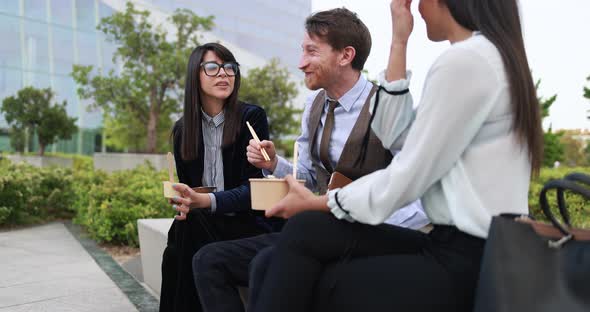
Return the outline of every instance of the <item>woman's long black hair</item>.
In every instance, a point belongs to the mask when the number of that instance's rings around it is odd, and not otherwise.
[[[527,59],[520,20],[518,4],[516,0],[444,0],[453,18],[462,26],[473,31],[478,31],[494,44],[501,55],[510,85],[512,109],[514,115],[513,127],[521,143],[525,143],[526,145],[534,174],[538,174],[543,159],[543,135],[540,110],[535,87]]]

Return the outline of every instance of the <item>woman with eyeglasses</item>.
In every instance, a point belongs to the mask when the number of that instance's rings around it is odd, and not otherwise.
[[[185,185],[174,185],[181,196],[171,200],[172,206],[178,213],[169,231],[167,246],[163,254],[160,311],[202,311],[195,286],[191,265],[194,254],[202,247],[210,242],[242,238],[278,230],[282,224],[278,219],[269,219],[254,215],[251,209],[248,179],[262,177],[261,171],[248,163],[245,151],[251,136],[246,127],[247,120],[261,139],[269,139],[269,134],[266,113],[261,107],[238,101],[238,93],[240,85],[240,71],[234,55],[225,47],[217,43],[207,43],[196,48],[190,56],[185,87],[184,115],[176,123],[172,131],[174,154],[179,181]],[[198,193],[190,187],[211,186],[217,189],[210,193]]]

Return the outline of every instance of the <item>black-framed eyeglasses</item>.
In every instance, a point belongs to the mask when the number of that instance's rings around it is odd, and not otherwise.
[[[205,62],[200,64],[204,71],[207,76],[217,76],[222,67],[227,76],[234,76],[238,73],[239,69],[239,64],[235,62],[228,62],[221,64],[217,63],[213,61]]]

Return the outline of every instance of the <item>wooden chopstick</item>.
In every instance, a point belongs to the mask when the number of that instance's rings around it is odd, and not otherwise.
[[[298,153],[298,145],[296,140],[294,144],[293,155],[293,169],[292,174],[295,179],[297,179],[297,171]]]
[[[252,136],[257,143],[260,144],[260,140],[255,132],[253,128],[247,120],[246,123],[250,131]],[[262,153],[264,158],[266,161],[270,161],[270,159],[265,149],[263,148],[261,148],[261,153]]]
[[[169,180],[170,182],[174,182],[174,176],[173,161],[171,152],[168,152],[167,154],[168,170],[169,176]]]

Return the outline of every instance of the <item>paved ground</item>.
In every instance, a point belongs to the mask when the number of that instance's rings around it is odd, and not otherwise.
[[[157,301],[150,295],[133,279],[91,241],[82,237],[76,227],[69,224],[53,223],[51,224],[0,233],[0,312],[13,311],[56,311],[65,312],[72,311],[83,312],[106,311],[157,311]]]

